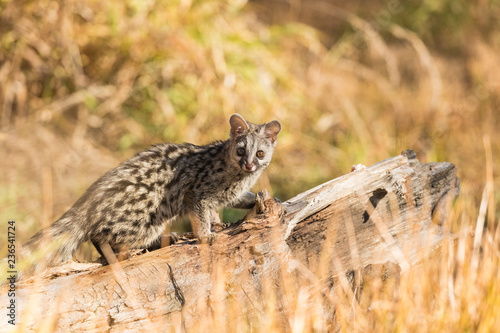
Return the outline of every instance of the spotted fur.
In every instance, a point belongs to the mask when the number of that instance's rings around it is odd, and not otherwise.
[[[241,116],[235,114],[230,119],[231,130],[229,139],[200,146],[187,143],[182,144],[166,143],[156,145],[138,154],[108,172],[88,188],[72,207],[48,228],[36,233],[24,247],[24,254],[28,255],[40,247],[43,238],[60,240],[58,248],[45,256],[45,261],[49,264],[59,258],[66,258],[72,255],[83,242],[92,241],[98,249],[100,244],[109,243],[114,251],[119,251],[124,248],[145,248],[152,244],[162,233],[167,223],[171,223],[177,217],[188,216],[191,220],[195,234],[202,241],[213,241],[211,225],[220,222],[216,209],[226,206],[238,208],[252,208],[256,196],[249,191],[263,171],[270,163],[276,143],[276,137],[282,128],[277,120],[266,124],[258,125],[246,122]]]

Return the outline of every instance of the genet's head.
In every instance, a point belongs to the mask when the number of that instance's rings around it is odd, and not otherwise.
[[[274,120],[266,124],[257,125],[247,122],[238,114],[233,114],[230,118],[229,122],[231,126],[230,137],[231,142],[230,149],[230,159],[238,165],[245,172],[251,173],[267,167],[271,160],[274,149],[277,143],[277,136],[281,129],[280,121]]]

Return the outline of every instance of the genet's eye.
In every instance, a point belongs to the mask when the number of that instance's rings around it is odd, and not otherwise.
[[[262,159],[264,157],[265,153],[261,150],[259,150],[258,152],[257,150],[256,156],[260,159]]]
[[[245,153],[245,149],[241,147],[239,148],[238,148],[236,152],[238,156],[243,156]]]

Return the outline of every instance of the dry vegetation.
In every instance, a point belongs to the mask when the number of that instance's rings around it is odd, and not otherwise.
[[[440,252],[402,276],[400,283],[386,292],[376,287],[366,289],[363,302],[358,303],[336,290],[336,328],[375,332],[411,331],[490,332],[500,325],[500,193],[499,188],[500,138],[500,8],[497,1],[463,2],[442,0],[402,6],[398,1],[378,2],[369,9],[350,5],[341,9],[325,2],[287,5],[287,14],[275,19],[264,16],[268,7],[243,1],[135,1],[131,0],[85,1],[0,1],[0,223],[16,220],[18,245],[63,213],[96,178],[138,150],[160,141],[187,141],[201,144],[228,136],[227,118],[236,111],[254,122],[278,119],[284,124],[274,161],[259,186],[272,189],[277,197],[286,199],[321,182],[348,172],[351,164],[362,163],[368,165],[412,147],[421,161],[449,161],[456,164],[462,181],[461,194],[446,225],[459,239],[444,246]],[[289,328],[295,332],[324,330],[325,319],[320,316],[317,288],[289,289],[284,308],[272,296],[248,322],[230,323],[216,322],[206,309],[206,320],[200,323],[200,331],[210,327],[225,331],[261,331],[280,330],[281,326],[273,320],[278,309],[287,311]],[[223,311],[243,311],[234,304],[228,302]],[[0,248],[6,253],[5,239],[0,240]],[[297,14],[307,8],[309,17]],[[321,32],[306,24],[314,22]],[[259,21],[256,12],[267,19]],[[305,23],[292,23],[294,17]]]

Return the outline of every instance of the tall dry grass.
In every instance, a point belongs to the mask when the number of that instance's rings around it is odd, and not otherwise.
[[[456,164],[462,181],[461,193],[447,226],[459,239],[402,276],[400,284],[385,293],[376,288],[365,290],[362,303],[336,294],[335,298],[335,318],[322,315],[324,302],[313,288],[287,288],[287,325],[294,332],[341,328],[346,331],[468,331],[489,332],[499,326],[499,301],[500,199],[499,184],[500,32],[497,20],[498,6],[492,1],[460,3],[460,8],[444,0],[414,8],[397,2],[399,11],[385,3],[377,3],[377,11],[357,15],[357,8],[333,6],[330,2],[318,2],[313,9],[320,18],[340,22],[328,43],[323,43],[328,32],[320,32],[307,25],[287,21],[272,25],[262,23],[246,1],[5,1],[0,4],[0,221],[17,220],[19,244],[63,213],[96,178],[138,150],[158,141],[187,141],[200,144],[227,137],[229,115],[236,111],[255,123],[277,119],[283,124],[274,161],[258,187],[271,186],[277,197],[286,199],[321,182],[348,172],[352,163],[370,164],[413,147],[421,161],[449,161]],[[227,331],[279,331],[277,299],[272,297],[246,310],[254,320],[233,323],[214,322],[207,309],[204,325]],[[237,311],[229,300],[223,311]],[[2,238],[0,249],[7,250]]]

